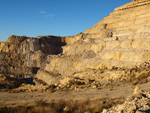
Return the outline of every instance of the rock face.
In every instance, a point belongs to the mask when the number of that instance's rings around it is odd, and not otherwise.
[[[74,36],[63,37],[53,36],[38,36],[35,38],[23,36],[10,36],[6,42],[0,42],[0,53],[1,51],[0,59],[3,63],[0,64],[0,73],[15,74],[16,76],[16,70],[20,68],[20,74],[25,75],[34,75],[38,78],[44,81],[48,84],[53,84],[68,76],[77,76],[81,78],[85,78],[92,77],[96,79],[103,80],[111,79],[115,80],[122,79],[123,76],[126,77],[125,71],[120,71],[124,69],[139,68],[145,62],[150,60],[150,19],[150,0],[135,0],[131,2],[115,9],[110,15],[106,17],[102,20],[97,23],[91,28],[86,29],[84,33],[80,33]],[[106,71],[102,74],[97,72],[101,72],[100,70]],[[112,71],[114,68],[119,70]],[[5,71],[3,68],[5,64]],[[3,57],[7,55],[9,57]],[[30,71],[26,71],[27,68]],[[149,67],[149,63],[147,64]]]

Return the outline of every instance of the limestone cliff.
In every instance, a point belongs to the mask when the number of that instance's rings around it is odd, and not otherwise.
[[[0,51],[2,55],[4,54],[11,57],[11,54],[17,54],[17,56],[9,58],[5,57],[6,62],[3,64],[1,64],[1,67],[6,64],[9,71],[5,71],[1,68],[1,72],[10,74],[14,74],[14,70],[21,69],[20,73],[24,75],[29,74],[27,75],[36,74],[37,78],[42,80],[49,84],[53,84],[68,77],[73,77],[77,76],[83,78],[93,78],[99,80],[111,79],[115,80],[120,79],[127,79],[127,77],[123,69],[140,68],[141,64],[145,62],[150,60],[150,19],[150,0],[135,0],[115,9],[110,15],[106,17],[102,20],[97,23],[91,28],[86,29],[84,33],[80,33],[74,36],[63,37],[53,36],[37,36],[36,38],[21,36],[22,37],[12,35],[6,42],[0,42]],[[24,71],[27,67],[32,70],[30,72]],[[106,70],[103,74],[99,73],[98,74],[99,70]],[[121,69],[114,72],[109,70],[114,69]],[[4,58],[0,56],[0,61]],[[12,71],[8,68],[13,67]],[[16,57],[19,60],[15,60]],[[20,64],[20,62],[24,62]]]

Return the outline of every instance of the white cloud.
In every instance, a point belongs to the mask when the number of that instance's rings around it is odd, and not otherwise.
[[[47,14],[47,12],[43,11],[39,11],[39,13],[40,13],[47,17],[51,17],[50,18],[54,16],[54,14]]]
[[[39,13],[43,14],[47,14],[46,13],[45,11],[39,11]]]
[[[45,16],[52,17],[55,15],[53,14],[48,14]]]

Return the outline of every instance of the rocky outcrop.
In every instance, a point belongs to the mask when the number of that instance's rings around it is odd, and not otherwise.
[[[141,6],[150,4],[150,0],[134,0],[134,2],[131,2],[122,6],[115,9],[115,11],[122,10],[126,9],[133,8]]]
[[[121,7],[115,9],[115,11],[111,13],[101,21],[96,24],[92,28],[86,29],[84,34],[79,34],[77,38],[77,36],[73,37],[78,40],[74,41],[76,42],[73,41],[62,47],[63,49],[62,54],[53,58],[50,63],[46,65],[45,70],[50,72],[57,71],[63,76],[71,76],[75,73],[81,73],[79,74],[85,77],[87,75],[82,73],[86,72],[88,68],[89,69],[97,70],[100,69],[113,69],[113,67],[124,68],[124,67],[129,68],[131,68],[137,66],[137,67],[144,62],[150,60],[149,41],[150,33],[149,8],[150,6],[149,1],[141,1],[143,0],[139,1],[133,1]],[[122,8],[125,10],[120,10],[120,8],[125,7],[129,7],[129,5],[134,7],[126,8]],[[68,38],[66,38],[68,43],[69,41],[67,40],[72,40],[72,37]],[[142,3],[146,3],[148,2],[148,4],[141,5]],[[138,5],[138,8],[133,6]],[[118,78],[116,77],[117,80],[119,77],[118,75]]]
[[[24,71],[19,71],[24,74],[36,74],[36,77],[48,83],[48,84],[52,84],[68,77],[74,76],[78,76],[84,78],[91,76],[96,79],[103,80],[107,80],[107,78],[115,80],[124,80],[121,78],[127,79],[131,75],[127,75],[124,70],[129,70],[134,68],[143,69],[139,67],[145,62],[149,62],[150,58],[150,48],[149,44],[150,40],[150,20],[149,22],[150,13],[149,6],[150,8],[149,0],[136,0],[117,8],[102,20],[97,23],[91,28],[86,29],[84,33],[80,33],[74,36],[63,37],[55,36],[37,36],[36,38],[23,36],[10,36],[8,40],[0,43],[0,50],[1,54],[5,53],[14,54],[14,53],[19,56],[23,55],[24,58],[16,60],[15,57],[9,60],[15,63],[10,64],[8,57],[4,64],[7,64],[8,70],[12,70],[10,68],[12,65],[16,70],[16,64],[20,70],[23,70],[28,68],[32,70],[34,67],[34,73],[25,73]],[[98,72],[104,69],[104,73],[99,75]],[[21,61],[24,63],[20,65],[17,64]],[[14,73],[14,71],[7,71],[10,73]],[[117,69],[119,70],[112,70]]]
[[[113,106],[112,108],[108,109],[104,109],[102,113],[148,113],[150,112],[150,108],[149,103],[150,105],[150,93],[148,92],[143,92],[137,87],[136,87],[132,96],[130,96],[126,97],[126,101],[122,104],[121,105]]]
[[[61,46],[64,45],[65,45],[64,38],[60,37],[50,36],[44,36],[35,38],[23,36],[19,36],[11,35],[6,42],[0,42],[0,74],[2,74],[16,78],[22,79],[25,78],[30,78],[34,76],[34,74],[36,74],[39,68],[43,69],[48,62],[50,62],[52,56],[50,55],[56,55],[62,51]],[[51,56],[48,56],[49,55]]]

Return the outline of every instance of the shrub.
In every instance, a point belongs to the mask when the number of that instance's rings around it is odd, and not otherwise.
[[[140,81],[148,77],[149,75],[150,77],[150,73],[149,72],[147,73],[143,73],[137,77],[137,80]]]
[[[43,99],[39,99],[34,101],[37,107],[38,106],[45,106],[47,104],[46,101],[43,100]]]
[[[7,106],[3,106],[5,107],[0,108],[0,110],[4,111],[7,110]],[[1,112],[0,111],[0,113],[1,113]]]

